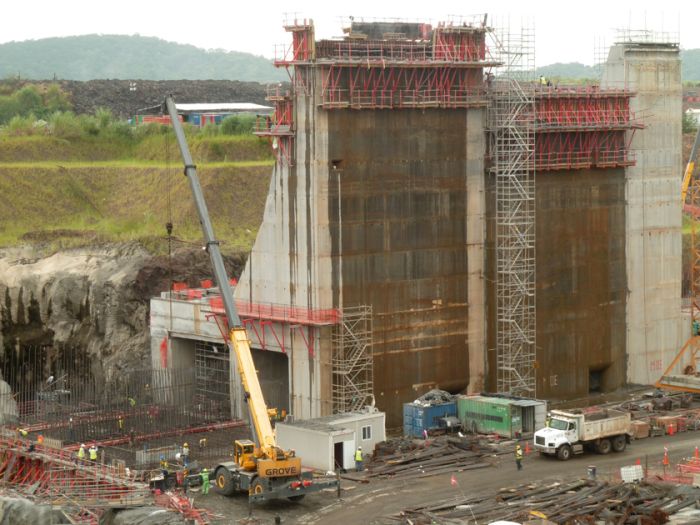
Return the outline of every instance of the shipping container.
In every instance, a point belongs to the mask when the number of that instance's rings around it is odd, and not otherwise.
[[[444,427],[443,418],[457,415],[455,401],[433,404],[414,402],[404,404],[403,413],[404,435],[415,437],[423,437],[425,429],[428,431]]]
[[[543,425],[546,414],[546,405],[544,401],[525,399],[517,399],[505,397],[475,396],[457,396],[457,414],[462,426],[465,431],[476,433],[494,433],[506,438],[514,438],[533,434]]]

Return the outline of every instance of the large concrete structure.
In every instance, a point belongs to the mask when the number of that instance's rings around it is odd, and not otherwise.
[[[456,392],[496,389],[496,329],[508,320],[497,307],[496,238],[498,199],[495,179],[489,170],[487,115],[492,78],[485,70],[498,71],[499,62],[488,52],[487,29],[480,24],[428,24],[352,23],[344,39],[315,41],[313,24],[305,21],[287,26],[294,42],[276,64],[289,68],[293,89],[269,93],[277,109],[272,119],[262,119],[256,133],[270,138],[277,154],[260,231],[235,293],[254,347],[276,365],[268,370],[270,396],[301,419],[322,416],[367,402],[371,393],[392,427],[400,425],[401,405],[436,387]],[[613,47],[601,87],[559,88],[529,85],[536,144],[528,162],[535,175],[535,302],[536,315],[534,377],[537,397],[552,399],[574,398],[632,383],[651,383],[680,348],[680,91],[678,46],[626,43]],[[174,339],[220,341],[211,312],[218,310],[215,302],[182,289],[177,296],[155,300],[152,307],[154,365],[169,366],[178,359]],[[642,129],[631,110],[653,108]],[[365,309],[366,317],[352,317],[355,308]]]

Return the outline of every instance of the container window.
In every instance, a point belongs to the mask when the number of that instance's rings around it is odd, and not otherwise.
[[[371,435],[371,426],[363,426],[362,429],[362,439],[363,441],[370,440],[372,436]]]

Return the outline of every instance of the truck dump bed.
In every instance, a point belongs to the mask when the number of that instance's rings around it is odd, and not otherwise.
[[[615,410],[607,410],[584,415],[583,425],[580,431],[580,439],[584,441],[589,441],[617,435],[626,434],[630,433],[631,421],[631,415],[626,412]]]

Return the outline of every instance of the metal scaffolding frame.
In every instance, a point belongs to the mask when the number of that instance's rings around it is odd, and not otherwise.
[[[367,405],[373,394],[372,317],[372,306],[359,306],[343,309],[342,317],[339,323],[333,327],[331,339],[332,345],[332,393],[333,413],[341,413],[358,411]]]
[[[535,236],[535,162],[534,29],[523,26],[520,31],[511,33],[509,29],[489,33],[495,42],[492,51],[497,54],[504,65],[491,82],[491,96],[487,114],[490,133],[491,172],[495,177],[496,207],[496,287],[497,321],[496,342],[497,392],[534,397],[536,393],[536,369]]]

